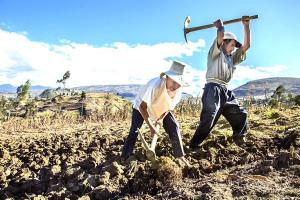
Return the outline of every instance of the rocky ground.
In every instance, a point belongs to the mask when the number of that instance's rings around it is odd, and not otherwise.
[[[13,131],[8,121],[1,124],[0,135],[0,199],[144,199],[300,199],[300,107],[293,108],[249,110],[249,132],[247,142],[239,146],[232,142],[230,126],[222,117],[210,136],[199,150],[192,152],[187,147],[188,142],[192,136],[198,124],[198,117],[184,116],[176,116],[182,131],[187,160],[191,163],[192,167],[181,167],[172,156],[172,150],[168,136],[162,131],[156,148],[159,158],[157,163],[152,163],[146,159],[144,150],[140,141],[136,142],[135,155],[125,162],[121,162],[120,155],[124,139],[128,133],[130,120],[115,120],[102,123],[94,123],[90,121],[79,121],[78,123],[36,127],[32,129]],[[144,127],[143,132],[148,132]]]

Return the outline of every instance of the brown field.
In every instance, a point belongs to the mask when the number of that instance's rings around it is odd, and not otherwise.
[[[300,199],[300,107],[284,107],[273,109],[266,107],[257,107],[253,105],[247,108],[249,115],[249,130],[247,143],[239,146],[232,142],[230,126],[224,118],[220,119],[210,136],[198,151],[192,152],[188,149],[187,144],[197,128],[201,106],[195,102],[186,101],[179,105],[174,114],[180,125],[187,159],[193,166],[181,168],[172,156],[172,150],[168,136],[162,131],[156,148],[159,158],[157,163],[152,163],[146,159],[145,154],[141,141],[137,140],[134,156],[125,162],[120,161],[121,150],[130,126],[131,112],[131,103],[114,95],[100,94],[89,94],[85,102],[86,107],[89,111],[90,115],[84,118],[80,116],[76,110],[70,111],[58,112],[60,106],[71,107],[80,100],[73,98],[66,98],[57,103],[42,102],[39,107],[49,106],[44,111],[38,112],[33,116],[25,118],[14,117],[0,124],[0,199],[135,199]],[[146,139],[150,142],[150,137],[146,134]],[[146,124],[142,131],[147,132]]]

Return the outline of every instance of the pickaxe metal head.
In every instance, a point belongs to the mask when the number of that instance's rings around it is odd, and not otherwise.
[[[190,16],[187,16],[184,22],[184,37],[187,44],[188,42],[186,36],[189,32],[188,29],[187,29],[190,23]]]

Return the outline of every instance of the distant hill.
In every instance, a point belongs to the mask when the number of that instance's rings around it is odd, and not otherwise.
[[[90,93],[112,93],[120,96],[130,100],[134,99],[136,95],[139,91],[143,85],[135,84],[129,84],[127,85],[98,85],[86,86],[82,86],[71,88],[70,89],[78,90],[83,91]],[[0,94],[5,94],[11,96],[11,95],[15,95],[17,87],[13,86],[9,84],[2,84],[4,85],[0,85]],[[47,89],[52,89],[49,87],[42,86],[36,85],[38,86],[31,86],[30,91],[31,95],[34,96],[40,95],[43,91]],[[183,98],[191,97],[191,95],[184,93]]]
[[[131,84],[127,85],[101,85],[83,86],[72,88],[74,89],[81,90],[87,92],[107,92],[116,94],[125,98],[134,98],[135,96],[139,91],[142,86],[143,85],[134,84]]]
[[[283,85],[288,92],[295,94],[300,95],[300,78],[282,77],[274,77],[270,78],[262,79],[251,81],[235,89],[234,88],[234,92],[237,97],[242,97],[251,95],[252,96],[264,96],[266,91],[270,95],[279,85]],[[124,97],[124,98],[132,100],[136,95],[139,91],[143,85],[135,84],[130,84],[126,85],[96,85],[75,87],[70,89],[80,90],[91,93],[112,93]],[[0,85],[0,93],[5,94],[10,94],[12,95],[16,93],[17,87],[9,84]],[[40,94],[45,90],[51,88],[51,87],[37,85],[31,87],[30,92],[33,97]],[[191,95],[184,93],[183,98],[191,97]]]
[[[76,87],[72,89],[74,89],[81,90],[87,92],[107,92],[115,94],[123,97],[130,100],[133,100],[143,85],[135,84],[130,84],[128,85],[102,85],[86,86]],[[192,97],[192,95],[185,93],[183,93],[182,98],[185,99],[189,97]]]
[[[0,93],[15,93],[17,88],[18,87],[13,86],[9,84],[2,84],[4,85],[0,85]]]
[[[272,78],[259,79],[257,80],[251,81],[233,90],[236,96],[238,97],[249,96],[249,95],[254,96],[262,96],[266,94],[264,93],[271,94],[279,85],[283,85],[287,92],[288,93],[290,92],[294,94],[300,95],[300,78],[282,77],[274,77]]]
[[[14,86],[10,84],[4,84],[0,85],[0,93],[16,93],[17,87],[18,86]],[[51,87],[36,85],[35,86],[31,86],[30,89],[33,92],[41,92],[46,89],[48,89]]]

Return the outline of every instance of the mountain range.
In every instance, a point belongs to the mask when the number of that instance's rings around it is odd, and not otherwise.
[[[292,93],[298,95],[300,95],[300,78],[284,77],[274,77],[270,78],[260,79],[252,81],[251,81],[245,84],[234,89],[234,92],[237,97],[252,96],[263,96],[267,94],[273,94],[273,93],[279,85],[281,85],[286,89],[286,93]]]
[[[268,78],[251,81],[245,84],[240,86],[233,90],[237,97],[252,96],[262,96],[267,94],[271,94],[279,85],[283,85],[287,93],[291,93],[295,94],[300,95],[300,78],[284,77],[271,77],[273,78]],[[125,98],[132,99],[138,92],[142,86],[137,84],[130,84],[128,85],[102,85],[82,86],[73,88],[71,89],[81,90],[87,92],[108,92],[116,94],[121,96]],[[15,94],[17,87],[9,84],[0,85],[0,94]],[[46,89],[52,88],[50,87],[38,85],[30,87],[30,91],[31,95],[35,96],[39,94]],[[192,96],[188,94],[184,94],[185,97]]]
[[[0,85],[0,93],[16,93],[17,87],[18,86],[14,86],[10,84],[4,84]],[[42,91],[46,89],[48,89],[51,87],[37,85],[35,86],[31,86],[30,89],[32,91]]]

